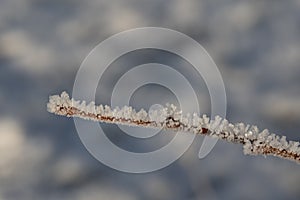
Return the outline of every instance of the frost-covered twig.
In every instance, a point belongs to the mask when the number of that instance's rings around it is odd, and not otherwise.
[[[243,144],[244,154],[257,155],[271,155],[291,160],[300,163],[300,151],[299,142],[291,141],[287,141],[285,136],[280,137],[280,136],[274,134],[270,134],[266,128],[262,132],[255,126],[245,125],[242,123],[232,124],[218,116],[211,120],[205,115],[201,116],[195,113],[193,115],[189,114],[183,115],[181,111],[177,109],[174,105],[168,105],[161,109],[152,111],[152,113],[148,113],[143,109],[137,112],[132,107],[126,106],[120,109],[119,107],[113,109],[106,105],[95,106],[95,102],[91,102],[88,106],[84,101],[80,102],[70,98],[66,92],[63,92],[60,96],[56,95],[49,98],[49,102],[47,106],[49,112],[69,117],[75,117],[102,122],[127,125],[132,126],[138,126],[154,128],[162,128],[177,131],[183,131],[192,133],[205,135],[225,140],[230,142]]]

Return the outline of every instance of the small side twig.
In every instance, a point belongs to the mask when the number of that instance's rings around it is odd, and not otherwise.
[[[115,108],[113,109],[106,105],[95,106],[95,102],[91,102],[88,106],[84,101],[80,102],[70,98],[66,92],[63,92],[60,96],[56,95],[49,98],[49,102],[47,106],[48,112],[69,117],[75,117],[102,122],[127,125],[132,126],[138,126],[152,128],[161,128],[169,130],[189,132],[195,134],[199,134],[214,137],[225,140],[229,142],[238,143],[243,145],[244,154],[255,155],[270,155],[291,160],[300,163],[300,151],[299,142],[291,141],[287,141],[285,136],[279,136],[274,134],[270,134],[266,128],[262,132],[255,126],[245,125],[242,123],[232,124],[218,116],[211,120],[206,115],[200,116],[195,113],[193,115],[189,114],[183,115],[181,111],[177,109],[174,105],[168,105],[161,109],[148,113],[143,109],[137,112],[132,107],[126,106],[122,108]]]

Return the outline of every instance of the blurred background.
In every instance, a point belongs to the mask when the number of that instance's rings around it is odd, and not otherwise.
[[[233,0],[188,0],[184,1],[176,0],[114,0],[110,1],[94,0],[85,1],[73,0],[0,0],[0,196],[0,200],[65,199],[79,200],[112,199],[211,199],[283,199],[296,200],[300,199],[300,166],[292,162],[272,157],[250,156],[243,155],[241,146],[219,141],[212,152],[204,160],[199,160],[197,156],[203,137],[197,137],[190,149],[178,160],[170,166],[155,172],[144,174],[126,174],[106,167],[91,156],[80,141],[72,120],[47,113],[46,108],[48,96],[65,90],[71,93],[76,73],[86,55],[99,43],[115,33],[136,27],[155,26],[170,28],[184,33],[196,40],[205,47],[218,66],[225,84],[228,102],[227,117],[230,122],[243,122],[257,125],[261,128],[267,128],[274,133],[286,135],[289,140],[300,140],[299,132],[300,128],[300,1],[296,0],[263,0],[257,1]],[[111,132],[111,137],[119,146],[130,147],[131,138],[119,136],[117,128],[112,125],[104,125],[107,133]],[[174,56],[159,54],[166,63],[175,63]],[[209,97],[207,93],[203,100],[202,108],[209,107]],[[147,55],[138,54],[141,61],[149,62]],[[155,59],[157,52],[147,52]],[[148,151],[147,147],[138,147],[140,151]],[[136,97],[143,94],[142,87],[140,92],[136,92]],[[146,86],[144,92],[155,89]],[[111,97],[107,88],[105,98]],[[160,101],[158,94],[152,98]],[[116,68],[110,73],[118,73]]]

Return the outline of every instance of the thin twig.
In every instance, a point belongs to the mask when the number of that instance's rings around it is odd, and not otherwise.
[[[151,128],[162,128],[167,130],[182,131],[214,137],[225,140],[229,142],[238,143],[243,145],[244,154],[255,155],[270,155],[291,160],[300,163],[300,151],[299,142],[291,141],[287,141],[285,136],[280,137],[280,136],[274,134],[270,134],[266,128],[262,132],[255,126],[245,125],[242,123],[232,124],[218,116],[211,120],[204,114],[201,118],[197,113],[183,115],[181,111],[177,109],[174,105],[168,105],[161,109],[155,110],[150,113],[148,113],[143,109],[137,112],[131,107],[126,106],[121,109],[117,107],[113,109],[106,105],[95,106],[95,102],[91,102],[88,106],[85,101],[81,102],[70,98],[66,92],[63,92],[60,96],[56,95],[49,98],[49,102],[47,106],[49,112],[52,113],[69,117],[77,117],[89,120],[110,123]]]

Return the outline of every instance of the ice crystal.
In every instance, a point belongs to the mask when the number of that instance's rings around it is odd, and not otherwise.
[[[100,105],[96,106],[94,101],[87,105],[85,101],[80,102],[70,98],[66,92],[63,92],[60,96],[56,95],[49,97],[49,103],[47,104],[47,108],[50,113],[72,117],[78,117],[103,122],[124,124],[134,126],[140,126],[156,128],[161,128],[181,131],[185,131],[197,134],[201,134],[210,136],[225,140],[229,142],[239,143],[243,145],[244,154],[259,155],[257,154],[268,155],[272,155],[300,162],[300,151],[299,142],[287,141],[285,136],[280,137],[280,136],[274,134],[270,134],[267,129],[260,131],[257,126],[252,126],[241,123],[232,124],[218,116],[211,120],[205,115],[201,116],[196,113],[183,115],[181,110],[179,110],[174,104],[167,104],[166,107],[158,107],[149,111],[149,114],[143,109],[137,112],[131,106],[125,106],[121,108],[117,107],[113,109],[107,105]]]

